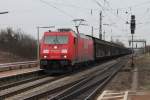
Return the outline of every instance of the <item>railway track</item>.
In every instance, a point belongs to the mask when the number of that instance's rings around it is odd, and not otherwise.
[[[115,73],[116,75],[118,71],[125,65],[127,61],[125,61],[117,65],[117,68],[118,66],[117,70],[115,70],[113,69],[112,73],[110,73],[108,77],[102,82],[99,84],[94,88],[93,89],[84,99],[85,100],[93,100],[97,98],[98,94],[100,94],[109,81],[115,76]]]
[[[49,76],[44,76],[38,77],[32,80],[33,79],[29,79],[18,82],[16,82],[6,85],[1,86],[0,89],[1,89],[0,94],[0,99],[11,100],[24,100],[22,99],[29,100],[36,100],[41,99],[41,100],[45,99],[54,100],[60,99],[61,100],[76,99],[82,100],[83,98],[88,100],[87,96],[88,97],[91,98],[96,97],[92,95],[96,93],[92,91],[96,91],[98,87],[103,87],[102,83],[111,79],[114,74],[123,66],[119,64],[117,60],[114,60],[96,67],[94,67],[91,69],[90,69],[69,75],[63,75],[55,77]],[[81,94],[82,92],[82,95],[78,95]],[[114,69],[115,67],[115,71]],[[116,69],[117,67],[117,71]],[[84,91],[84,95],[83,93]]]
[[[103,74],[102,71],[98,71],[93,75],[92,75],[87,78],[83,80],[71,87],[58,94],[57,95],[52,97],[51,95],[49,99],[50,100],[94,100],[96,97],[97,92],[103,89],[106,84],[117,72],[124,64],[126,62],[123,62],[115,64],[108,69],[107,70],[103,70]]]
[[[25,80],[17,82],[16,82],[6,85],[0,87],[1,88],[0,95],[0,99],[2,99],[2,100],[4,99],[13,100],[8,98],[11,97],[25,91],[29,91],[28,90],[36,88],[48,83],[54,81],[63,77],[63,76],[58,77],[52,76],[45,75],[41,76]]]

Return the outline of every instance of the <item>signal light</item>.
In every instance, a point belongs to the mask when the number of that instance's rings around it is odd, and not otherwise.
[[[135,15],[131,15],[131,20],[130,24],[131,34],[134,34],[136,26],[136,24]]]

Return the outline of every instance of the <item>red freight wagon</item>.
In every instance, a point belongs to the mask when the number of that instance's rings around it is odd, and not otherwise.
[[[41,42],[40,45],[40,68],[51,72],[55,72],[63,71],[67,69],[72,69],[73,65],[80,63],[92,61],[94,60],[93,42],[92,38],[81,34],[77,35],[75,32],[70,29],[59,29],[58,31],[54,32],[45,32]]]

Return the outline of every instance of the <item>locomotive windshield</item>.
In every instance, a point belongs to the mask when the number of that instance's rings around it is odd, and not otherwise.
[[[45,36],[44,41],[44,43],[49,44],[67,44],[68,42],[68,36]]]

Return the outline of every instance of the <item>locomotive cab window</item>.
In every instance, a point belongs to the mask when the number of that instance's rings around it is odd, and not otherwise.
[[[68,42],[68,36],[45,36],[44,41],[45,44],[67,44]]]

